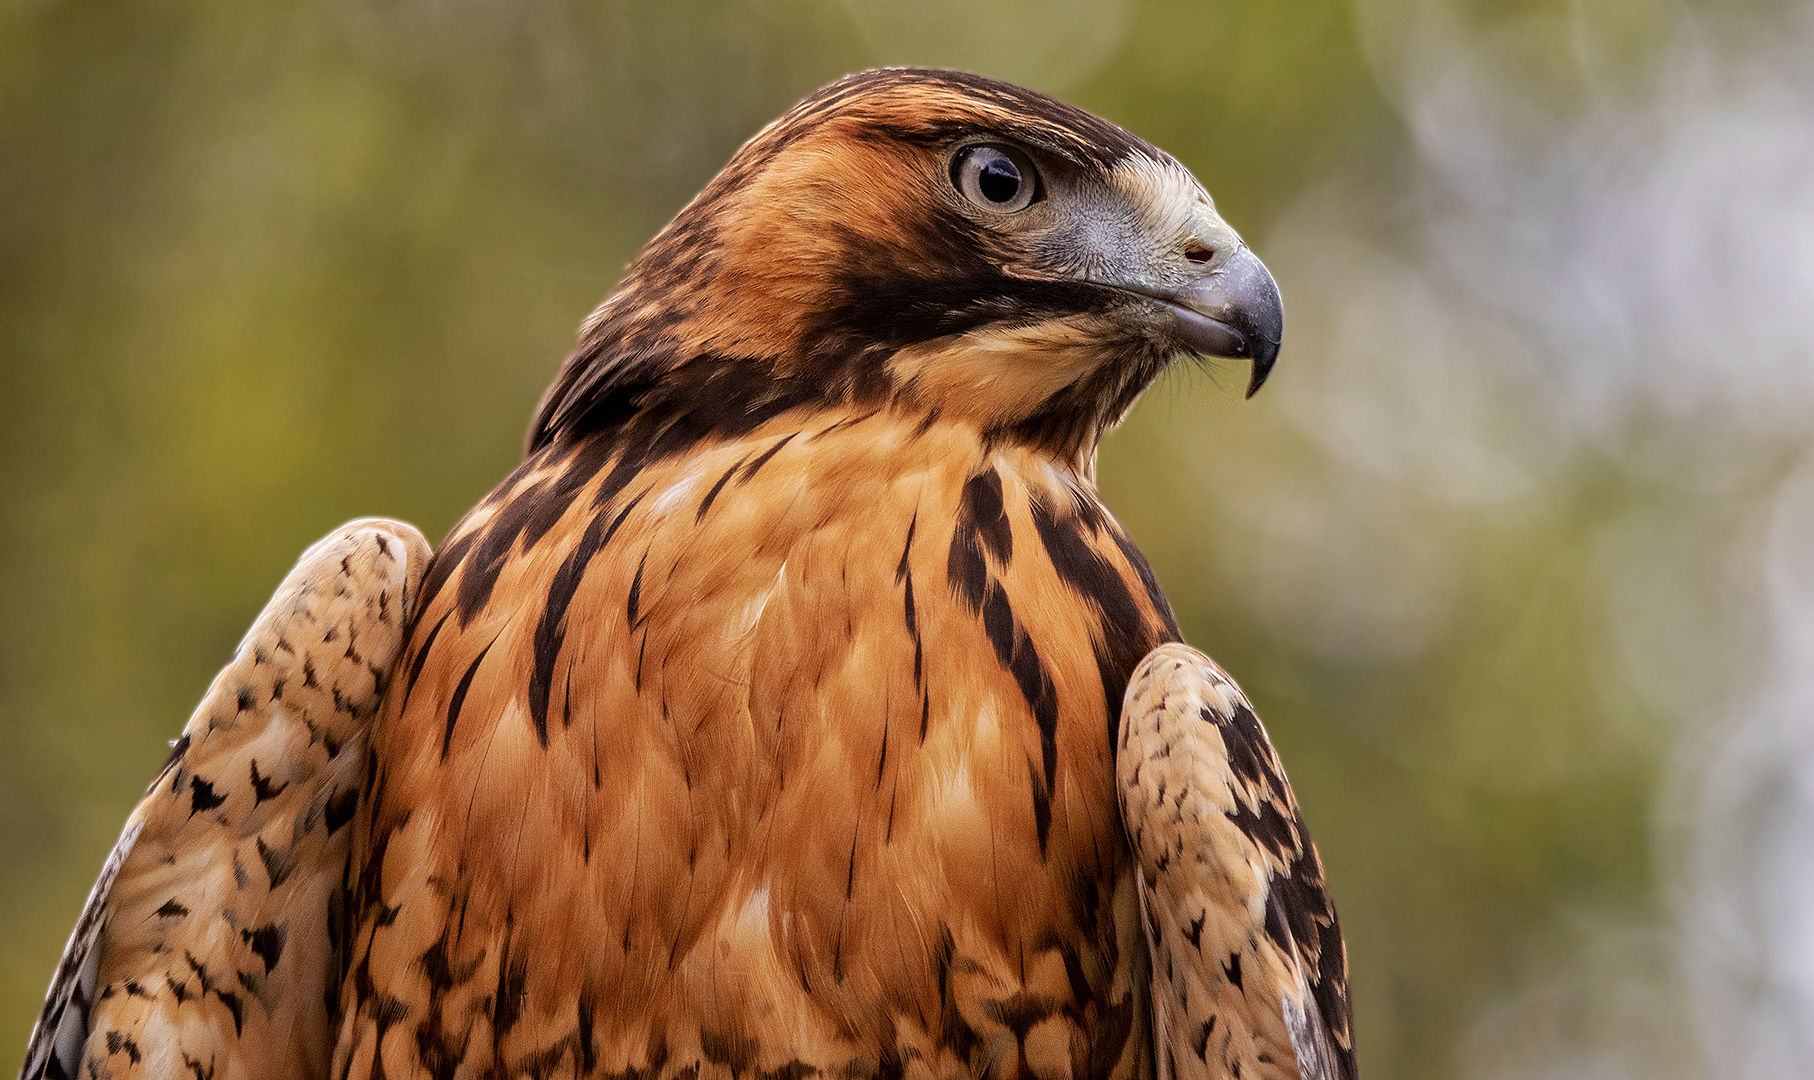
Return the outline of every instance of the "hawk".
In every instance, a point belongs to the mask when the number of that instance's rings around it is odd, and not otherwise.
[[[1153,574],[1094,486],[1096,445],[1165,366],[1189,354],[1251,359],[1255,391],[1277,356],[1283,314],[1274,281],[1182,165],[1119,127],[1051,98],[967,73],[889,68],[833,82],[756,135],[641,253],[583,330],[532,422],[525,459],[433,552],[407,525],[355,522],[309,552],[222,673],[130,822],[77,927],[27,1054],[25,1077],[591,1076],[635,1080],[1014,1077],[1355,1078],[1344,947],[1318,859],[1268,737],[1237,685],[1181,636]]]

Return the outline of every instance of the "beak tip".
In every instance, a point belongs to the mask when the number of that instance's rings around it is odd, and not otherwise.
[[[1275,281],[1259,258],[1243,246],[1227,263],[1186,289],[1180,297],[1189,317],[1180,320],[1186,343],[1203,355],[1252,358],[1252,369],[1246,395],[1250,399],[1266,381],[1279,354],[1284,328],[1283,304]]]
[[[1279,343],[1263,340],[1253,353],[1250,379],[1245,394],[1245,399],[1251,399],[1267,380],[1275,364],[1279,350]]]

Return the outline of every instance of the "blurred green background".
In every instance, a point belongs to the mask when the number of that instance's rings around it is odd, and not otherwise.
[[[1103,448],[1102,485],[1177,604],[1187,635],[1243,681],[1276,739],[1325,860],[1349,941],[1361,1062],[1371,1078],[1814,1076],[1814,857],[1814,757],[1807,723],[1814,617],[1809,449],[1814,403],[1814,116],[1808,5],[1463,0],[1022,2],[381,0],[108,3],[0,0],[0,1067],[17,1060],[64,940],[122,820],[239,635],[304,546],[346,518],[400,516],[436,538],[515,463],[530,410],[588,312],[634,252],[761,125],[824,81],[881,62],[960,65],[1058,94],[1152,139],[1192,168],[1278,276],[1291,318],[1282,363],[1264,394],[1242,404],[1244,372],[1224,365],[1169,374]]]

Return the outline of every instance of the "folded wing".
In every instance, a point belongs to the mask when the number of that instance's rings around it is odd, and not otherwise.
[[[1205,655],[1179,643],[1156,648],[1134,671],[1124,698],[1117,762],[1122,810],[1138,861],[1142,917],[1151,954],[1156,1057],[1160,1080],[1354,1080],[1356,1073],[1346,976],[1345,950],[1319,862],[1278,759],[1247,698]]]
[[[81,914],[28,1045],[23,1078],[324,1076],[328,1063],[351,827],[365,773],[365,730],[382,698],[431,549],[420,534],[406,524],[370,519],[346,525],[308,550],[259,617],[188,723],[166,764],[131,816]]]

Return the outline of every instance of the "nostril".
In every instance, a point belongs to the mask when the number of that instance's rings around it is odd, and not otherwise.
[[[1194,264],[1206,263],[1213,259],[1216,252],[1210,248],[1199,246],[1191,246],[1185,253],[1187,259]]]

